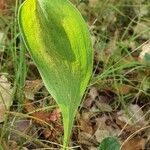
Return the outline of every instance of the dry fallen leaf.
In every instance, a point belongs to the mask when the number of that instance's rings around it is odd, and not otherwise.
[[[2,12],[6,7],[6,5],[5,0],[1,0],[0,3],[0,11]]]
[[[86,98],[84,102],[82,107],[88,108],[92,108],[91,107],[93,103],[93,99],[89,97],[87,98]]]
[[[99,96],[97,88],[93,87],[92,86],[89,92],[89,95],[94,101],[96,97]]]
[[[97,141],[100,142],[105,138],[109,136],[117,136],[120,132],[120,130],[111,126],[112,124],[111,125],[107,125],[106,123],[107,119],[109,119],[105,114],[103,117],[99,118],[97,118],[97,129],[94,135],[95,135]]]
[[[56,110],[55,108],[49,117],[49,120],[53,122],[54,122],[60,119],[61,115],[61,110],[58,108],[56,108]]]
[[[50,121],[49,116],[50,118],[50,113],[42,111],[40,111],[32,113],[32,115],[35,119],[35,121],[39,124],[44,125],[44,121],[45,122],[49,123]]]
[[[118,119],[130,125],[136,125],[136,127],[141,127],[146,124],[146,123],[143,111],[142,110],[137,104],[130,104],[128,108],[128,111],[129,115],[127,114],[126,113],[124,110],[122,110],[117,113]]]
[[[88,113],[83,113],[78,120],[79,121],[80,129],[80,130],[89,134],[92,136],[93,132],[93,128],[91,123],[90,120],[90,114]]]
[[[112,107],[108,104],[103,102],[97,102],[96,104],[98,108],[101,112],[112,112],[113,111]]]
[[[52,135],[52,131],[50,130],[46,130],[46,128],[43,132],[43,137],[44,135],[45,139],[47,139]]]
[[[136,138],[135,139],[131,139],[124,144],[121,149],[122,150],[143,150],[145,145],[145,139],[141,138],[137,138],[139,139]]]
[[[30,121],[32,120],[26,120],[28,119],[24,120],[26,119],[22,120],[24,119],[16,121],[14,125],[17,131],[19,131],[23,133],[27,133],[27,131],[29,128],[32,122]]]
[[[59,108],[54,109],[52,112],[47,112],[42,110],[36,111],[36,108],[33,103],[26,99],[25,101],[25,105],[24,106],[25,110],[29,113],[31,113],[30,115],[34,117],[36,122],[39,124],[42,124],[42,126],[44,122],[48,123],[53,122],[58,122],[56,121],[60,120],[61,116],[61,112]]]
[[[25,95],[27,99],[34,100],[34,94],[40,90],[42,88],[43,84],[42,80],[34,80],[32,81],[26,81],[25,91]]]
[[[12,102],[12,93],[11,84],[10,84],[5,76],[0,76],[0,122],[3,122],[4,121],[5,111],[8,109]]]
[[[91,87],[87,98],[85,100],[82,107],[89,108],[91,108],[92,105],[95,101],[96,97],[100,96],[99,95],[98,91],[96,87]]]
[[[91,134],[84,132],[80,132],[78,135],[78,140],[80,144],[83,144],[89,146],[94,146],[92,145],[97,144],[95,140]]]
[[[2,13],[2,15],[7,15],[8,14],[10,10],[9,11],[9,7],[15,4],[15,0],[0,0],[0,13]]]
[[[56,108],[52,111],[50,111],[38,110],[37,112],[36,108],[33,103],[28,100],[26,100],[25,103],[25,109],[30,115],[34,117],[34,121],[39,125],[43,127],[41,133],[42,136],[46,139],[51,139],[49,140],[53,141],[57,140],[58,137],[62,136],[64,129],[63,130],[63,125],[61,123],[61,113],[60,109]],[[53,128],[47,128],[47,124],[48,124]]]
[[[120,84],[118,90],[119,93],[123,95],[126,95],[127,94],[133,89],[132,86],[125,84]]]
[[[115,120],[117,125],[122,129],[127,132],[133,133],[134,132],[140,128],[135,127],[134,125],[130,125],[125,122],[120,120],[116,117]]]

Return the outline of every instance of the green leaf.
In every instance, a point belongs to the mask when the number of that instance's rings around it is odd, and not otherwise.
[[[100,143],[99,150],[119,150],[120,148],[120,144],[116,138],[112,137],[108,137],[104,139],[102,139],[104,140]]]
[[[20,8],[19,13],[19,22],[20,30],[25,42],[28,49],[40,73],[45,85],[50,93],[58,104],[62,112],[64,127],[64,145],[66,146],[69,141],[75,115],[79,106],[85,90],[89,81],[92,72],[93,60],[93,53],[91,43],[90,35],[86,24],[78,10],[67,0],[26,0]]]

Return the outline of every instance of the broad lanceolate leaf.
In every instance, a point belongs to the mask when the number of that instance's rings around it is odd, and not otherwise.
[[[64,142],[67,143],[70,137],[71,131],[73,124],[74,117],[83,95],[90,78],[92,70],[92,64],[93,54],[91,44],[90,35],[86,25],[82,17],[76,8],[67,0],[26,0],[21,7],[19,13],[19,21],[20,29],[27,47],[33,59],[37,66],[45,84],[48,90],[57,102],[62,111],[64,126]]]

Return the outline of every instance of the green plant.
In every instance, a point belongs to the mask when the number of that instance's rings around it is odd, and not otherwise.
[[[36,64],[44,83],[48,90],[51,94],[58,104],[62,112],[64,127],[64,148],[68,145],[75,115],[82,98],[85,90],[89,81],[92,71],[93,53],[91,43],[90,35],[87,27],[81,15],[75,7],[67,0],[57,0],[53,1],[47,0],[26,0],[20,8],[19,15],[19,22],[20,30],[24,39],[26,45],[33,59]]]
[[[116,138],[112,137],[106,137],[108,138],[104,138],[101,143],[99,147],[99,150],[119,150],[120,148],[120,144],[118,140]]]

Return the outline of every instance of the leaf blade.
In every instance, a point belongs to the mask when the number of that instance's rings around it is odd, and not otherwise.
[[[74,117],[83,95],[90,78],[92,71],[93,54],[92,49],[90,35],[87,27],[82,17],[75,7],[67,0],[57,0],[53,1],[45,0],[26,0],[21,7],[19,13],[19,23],[21,32],[27,47],[33,59],[36,64],[39,71],[44,82],[46,87],[58,104],[62,111],[65,130],[64,141],[67,142],[70,135]]]

